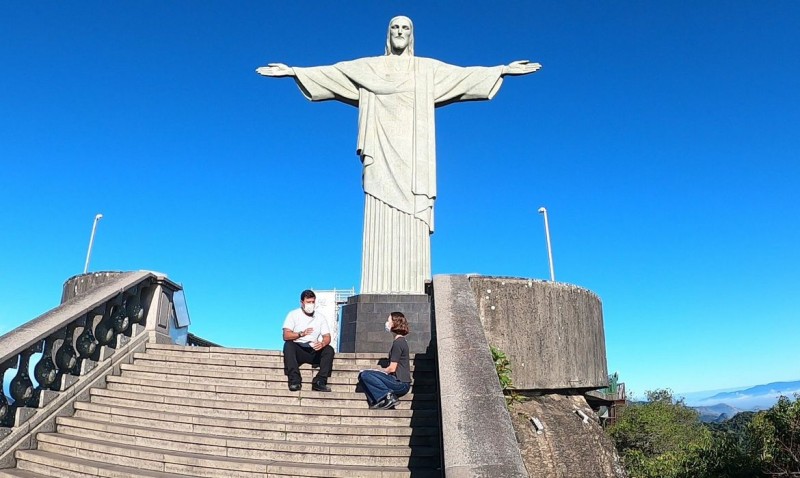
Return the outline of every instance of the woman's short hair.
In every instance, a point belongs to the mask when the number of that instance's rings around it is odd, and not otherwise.
[[[405,336],[409,334],[410,330],[408,322],[403,313],[399,312],[392,312],[390,315],[392,319],[392,323],[391,332],[400,335]]]

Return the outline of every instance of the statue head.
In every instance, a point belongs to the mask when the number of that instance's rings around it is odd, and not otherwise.
[[[385,55],[399,55],[405,53],[412,56],[414,55],[414,42],[413,23],[408,17],[402,16],[396,16],[390,20],[387,35]]]

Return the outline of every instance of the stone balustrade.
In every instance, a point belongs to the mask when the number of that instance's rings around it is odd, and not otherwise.
[[[57,397],[134,338],[148,330],[169,337],[168,315],[171,311],[171,296],[180,287],[159,274],[146,271],[133,272],[103,272],[76,276],[65,282],[61,305],[5,334],[0,337],[0,378],[5,383],[7,373],[16,370],[9,384],[9,397],[0,392],[0,437],[9,435],[12,430],[24,423]]]

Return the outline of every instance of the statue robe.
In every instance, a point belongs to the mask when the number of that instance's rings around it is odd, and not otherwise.
[[[361,294],[423,294],[425,282],[431,278],[430,255],[430,235],[434,231],[433,206],[436,195],[436,172],[434,108],[454,102],[491,99],[502,85],[502,67],[458,67],[428,58],[388,55],[343,62],[328,66],[301,68],[295,66],[296,81],[304,95],[312,101],[337,100],[359,108],[357,153],[362,160],[365,201]]]

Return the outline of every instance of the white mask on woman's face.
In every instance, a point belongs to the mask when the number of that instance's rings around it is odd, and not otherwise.
[[[391,319],[390,319],[384,324],[385,326],[385,331],[387,332],[391,332],[391,329],[393,324]]]
[[[313,314],[313,313],[315,309],[315,304],[313,303],[304,303],[303,305],[303,309],[305,313],[309,314]]]

